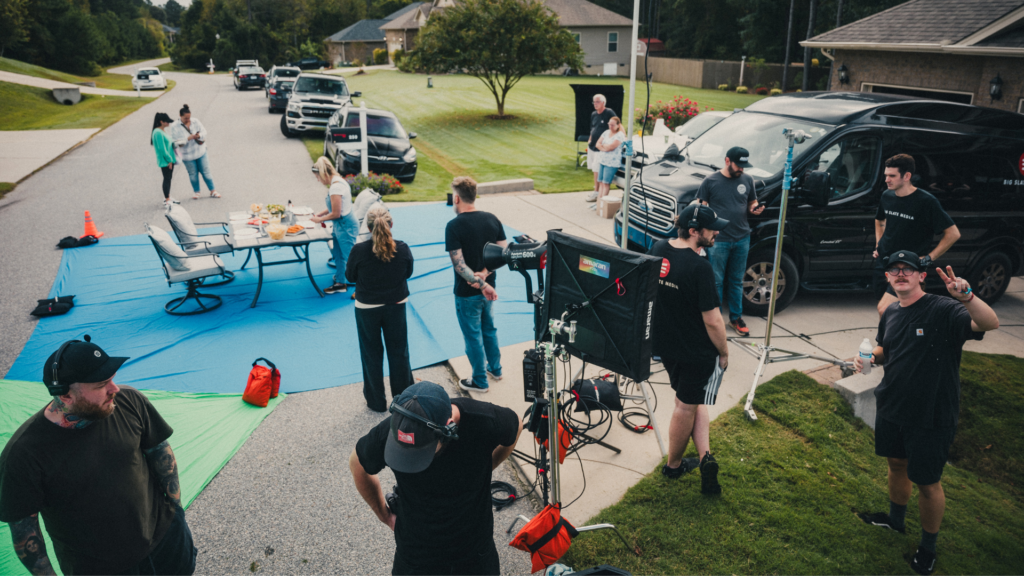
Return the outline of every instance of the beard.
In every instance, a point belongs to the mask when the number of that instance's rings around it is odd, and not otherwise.
[[[727,168],[727,169],[730,175],[730,177],[734,178],[743,173],[742,170],[738,170],[734,168],[730,164]]]
[[[83,419],[94,421],[105,419],[111,415],[116,407],[116,403],[112,402],[106,406],[89,402],[81,398],[77,398],[73,405],[67,407],[66,412],[70,415],[77,416]]]
[[[714,235],[709,238],[705,237],[702,233],[702,235],[698,236],[697,246],[703,248],[712,247],[716,241]]]

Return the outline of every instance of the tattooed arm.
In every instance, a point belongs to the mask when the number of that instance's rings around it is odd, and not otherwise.
[[[45,543],[38,521],[38,514],[34,514],[16,522],[9,523],[12,536],[15,553],[32,575],[51,575],[55,573],[46,552]]]
[[[483,295],[489,300],[497,300],[497,295],[495,289],[487,284],[484,278],[477,277],[466,263],[460,248],[449,252],[456,273],[462,278],[471,286],[482,291]]]
[[[174,454],[168,441],[164,441],[156,446],[144,451],[151,470],[155,473],[168,497],[180,507],[181,503],[181,492],[177,466]]]

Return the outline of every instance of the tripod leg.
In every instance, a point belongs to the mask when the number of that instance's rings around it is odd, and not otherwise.
[[[640,551],[638,547],[631,547],[613,524],[599,524],[575,528],[580,533],[584,532],[608,529],[613,531],[627,549],[633,552],[636,556],[640,556]]]
[[[506,534],[511,534],[512,530],[521,519],[523,521],[527,523],[531,520],[523,515],[517,515],[513,520],[508,529],[506,530]]]
[[[667,456],[667,452],[655,415],[647,390],[642,382],[638,385],[642,392],[651,423],[655,433],[661,453],[663,457]],[[650,385],[649,381],[647,384]]]
[[[751,421],[756,421],[757,417],[752,407],[758,383],[762,375],[770,353],[770,347],[765,347],[762,351],[760,359],[751,388],[748,394],[744,409],[745,416]]]

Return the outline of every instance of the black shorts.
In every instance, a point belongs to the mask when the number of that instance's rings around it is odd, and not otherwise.
[[[719,366],[718,356],[707,360],[691,360],[684,362],[663,358],[662,362],[668,375],[671,386],[676,393],[677,399],[686,404],[695,405],[714,405],[718,394],[724,372]]]
[[[896,293],[889,283],[884,270],[879,259],[875,259],[872,274],[872,289],[876,300],[879,300],[887,293],[895,297]]]
[[[956,426],[933,428],[924,428],[901,425],[878,417],[875,424],[875,452],[878,456],[908,460],[908,478],[917,485],[930,485],[940,481],[956,431]]]

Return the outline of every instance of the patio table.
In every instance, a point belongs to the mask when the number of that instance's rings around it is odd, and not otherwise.
[[[236,250],[251,249],[256,255],[258,266],[258,281],[256,291],[250,307],[255,307],[261,293],[264,267],[295,263],[305,263],[307,275],[314,288],[321,298],[325,296],[324,292],[318,286],[312,274],[309,259],[309,245],[314,242],[326,242],[332,238],[330,229],[315,223],[313,228],[306,228],[301,232],[294,235],[286,235],[280,240],[275,240],[263,232],[255,236],[236,236],[239,230],[257,230],[247,224],[245,220],[239,220],[239,215],[248,213],[236,212],[228,214],[229,228],[228,243]],[[295,255],[295,259],[277,260],[265,262],[262,255],[264,248],[290,247]]]

